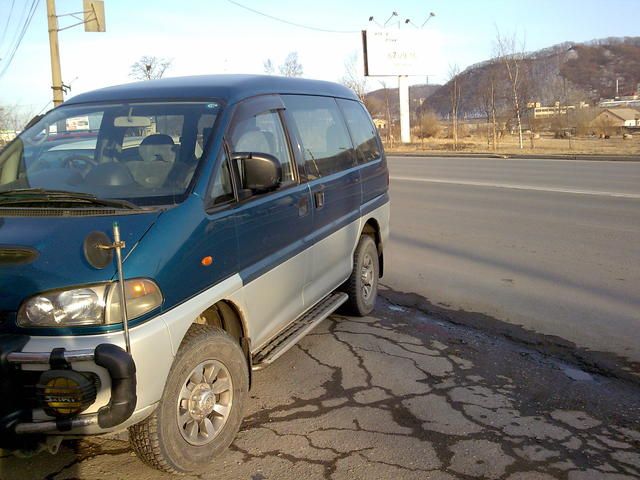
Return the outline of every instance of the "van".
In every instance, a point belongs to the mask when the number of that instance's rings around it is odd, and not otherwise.
[[[389,177],[382,145],[367,110],[350,89],[334,83],[267,76],[224,75],[162,79],[106,88],[77,96],[30,123],[29,127],[0,152],[0,449],[56,452],[62,440],[129,429],[130,442],[141,460],[161,470],[175,473],[200,471],[231,443],[241,423],[253,372],[269,365],[338,308],[353,315],[366,315],[372,311],[384,265],[384,249],[389,233]]]

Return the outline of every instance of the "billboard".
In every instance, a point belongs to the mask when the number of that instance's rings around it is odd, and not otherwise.
[[[421,30],[379,29],[362,30],[363,50],[365,76],[424,76],[429,74],[429,64],[428,60],[429,44],[425,31]]]
[[[104,0],[83,0],[84,26],[86,32],[105,32],[106,30],[105,19]]]

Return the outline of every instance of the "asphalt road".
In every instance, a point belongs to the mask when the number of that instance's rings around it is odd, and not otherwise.
[[[182,478],[263,480],[336,479],[350,480],[429,479],[433,480],[468,479],[544,480],[553,478],[575,480],[622,480],[640,477],[640,387],[616,379],[590,375],[500,337],[439,320],[380,299],[373,315],[367,318],[331,317],[269,368],[256,373],[245,422],[234,444],[200,476]],[[126,479],[147,480],[176,478],[147,468],[130,450],[125,435],[106,438],[91,438],[62,448],[56,457],[43,453],[29,459],[0,457],[1,480]]]
[[[407,304],[424,306],[427,311],[439,310],[452,319],[473,323],[567,353],[595,366],[640,377],[640,198],[640,162],[462,158],[390,157],[392,212],[389,260],[384,283],[398,292],[419,294],[405,298]],[[457,310],[479,313],[474,316]]]

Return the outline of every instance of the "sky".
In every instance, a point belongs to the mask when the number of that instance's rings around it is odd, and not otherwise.
[[[59,32],[63,83],[72,86],[67,97],[98,88],[132,81],[128,70],[143,54],[167,58],[173,61],[165,76],[225,73],[264,73],[263,61],[270,58],[277,67],[289,52],[296,51],[304,70],[304,77],[337,81],[345,74],[345,61],[355,55],[361,58],[361,30],[384,24],[394,11],[399,15],[387,23],[388,28],[407,28],[417,28],[403,23],[407,18],[420,27],[431,12],[436,13],[424,27],[425,47],[428,51],[428,83],[445,83],[451,66],[456,65],[461,69],[491,57],[497,30],[506,35],[517,35],[529,52],[566,41],[583,41],[612,36],[640,36],[639,0],[446,0],[410,1],[324,0],[320,2],[237,0],[240,4],[268,15],[312,28],[290,25],[247,10],[228,0],[105,0],[107,32],[87,34],[81,26]],[[51,77],[45,0],[39,0],[36,12],[15,56],[0,79],[0,105],[18,105],[26,112],[36,114],[51,107]],[[33,0],[0,0],[0,73],[5,69],[12,40],[23,23],[21,17]],[[82,0],[56,0],[57,15],[82,11]],[[380,88],[382,81],[394,86],[398,81],[390,77],[371,77],[368,81],[368,90]],[[72,17],[61,17],[60,27],[76,23]],[[411,77],[411,83],[425,83],[426,77]]]

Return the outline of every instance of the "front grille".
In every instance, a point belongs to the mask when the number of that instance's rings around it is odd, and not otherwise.
[[[0,208],[0,217],[67,217],[90,216],[107,216],[126,213],[120,210],[110,209],[99,209],[77,208],[71,209],[49,208]]]

